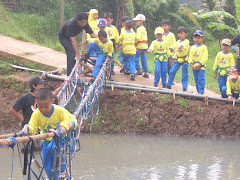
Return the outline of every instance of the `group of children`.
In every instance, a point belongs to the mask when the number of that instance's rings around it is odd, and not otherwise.
[[[92,9],[89,14],[89,23],[92,28],[98,27],[98,38],[96,39],[88,37],[87,42],[91,45],[89,45],[86,58],[90,56],[97,56],[97,58],[94,70],[92,74],[94,80],[98,74],[102,63],[106,60],[113,59],[113,51],[119,48],[120,52],[118,57],[123,66],[120,72],[130,76],[131,81],[135,79],[135,75],[142,75],[146,78],[149,78],[148,70],[147,57],[146,53],[150,53],[154,52],[155,67],[154,74],[154,86],[157,87],[161,78],[162,87],[165,88],[171,89],[176,73],[182,65],[182,85],[183,91],[187,91],[188,85],[189,73],[188,75],[189,64],[192,69],[196,87],[198,94],[204,94],[205,84],[205,75],[206,63],[208,59],[208,52],[207,47],[203,44],[204,38],[204,33],[200,30],[196,30],[193,35],[194,45],[190,47],[188,38],[186,40],[187,30],[184,26],[180,26],[177,30],[179,40],[177,42],[174,34],[170,32],[171,24],[169,20],[163,20],[161,23],[161,27],[157,27],[154,32],[156,38],[148,48],[148,41],[146,28],[143,25],[146,18],[143,14],[139,14],[134,18],[132,20],[127,16],[122,17],[122,26],[120,37],[116,27],[111,24],[114,21],[112,13],[108,12],[104,14],[104,19],[98,19],[98,10]],[[221,46],[222,50],[217,55],[213,69],[215,79],[218,76],[219,89],[223,98],[230,96],[230,90],[227,91],[227,80],[230,67],[235,66],[233,55],[230,53],[231,43],[231,39],[224,39]],[[136,33],[133,31],[134,21],[137,27]],[[139,61],[141,57],[143,73],[142,73]],[[238,73],[233,70],[229,73]]]

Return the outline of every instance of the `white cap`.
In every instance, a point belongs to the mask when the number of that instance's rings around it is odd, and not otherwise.
[[[143,14],[138,14],[135,18],[131,19],[136,21],[137,20],[145,21],[146,19],[146,18]]]

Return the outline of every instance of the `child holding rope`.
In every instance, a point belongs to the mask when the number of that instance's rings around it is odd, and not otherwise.
[[[88,59],[93,51],[98,55],[94,69],[92,73],[93,79],[91,79],[92,84],[97,77],[100,71],[100,70],[102,63],[111,59],[113,54],[113,44],[111,40],[109,38],[108,40],[107,34],[105,30],[100,30],[98,33],[98,38],[93,38],[92,41],[89,46],[87,52],[84,56],[85,59]]]
[[[163,88],[166,88],[167,66],[168,68],[167,62],[168,64],[168,57],[170,56],[169,43],[168,41],[163,39],[164,29],[161,27],[157,27],[154,32],[155,36],[157,39],[152,42],[147,52],[150,53],[153,51],[154,51],[155,68],[154,81],[154,87],[157,87],[159,82],[161,77],[162,79]]]
[[[200,30],[196,30],[193,36],[193,38],[195,43],[196,44],[191,47],[189,55],[189,63],[192,68],[196,87],[198,94],[204,94],[205,84],[205,73],[206,63],[208,59],[208,51],[207,47],[203,44],[204,38],[204,33]]]
[[[226,93],[222,91],[222,88],[227,85],[226,84],[229,70],[230,67],[235,66],[234,58],[232,53],[229,51],[231,47],[231,40],[229,39],[223,39],[222,42],[221,47],[222,51],[218,52],[217,57],[216,55],[214,66],[213,65],[214,76],[215,80],[218,76],[218,81],[219,87],[221,94],[222,98],[227,98],[227,97]]]
[[[148,72],[147,55],[146,55],[148,48],[148,44],[147,40],[148,40],[146,28],[143,25],[143,24],[146,19],[146,18],[143,14],[139,14],[134,18],[133,19],[136,23],[137,28],[136,37],[136,49],[137,49],[135,57],[135,61],[136,71],[137,69],[136,75],[142,75],[141,69],[139,63],[139,59],[141,56],[141,60],[142,68],[144,72],[143,77],[148,78],[149,78]]]
[[[36,134],[39,128],[42,134],[47,133],[51,130],[57,130],[57,124],[60,123],[60,133],[64,135],[68,129],[75,129],[77,126],[77,121],[75,117],[65,109],[57,105],[54,105],[53,102],[54,101],[52,92],[49,89],[45,88],[40,88],[36,94],[36,100],[38,104],[38,110],[34,111],[31,117],[30,121],[22,130],[24,133],[32,135]],[[51,138],[44,139],[42,142],[42,160],[44,165],[45,163],[45,170],[49,179],[52,179],[52,169],[55,153],[55,143],[54,139],[50,137]],[[60,172],[65,172],[66,168],[65,163],[63,157],[63,161]],[[64,141],[62,138],[62,146],[64,145]],[[64,156],[64,152],[62,150],[62,156]]]

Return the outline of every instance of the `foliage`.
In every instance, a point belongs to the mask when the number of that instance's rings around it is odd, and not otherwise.
[[[189,103],[189,99],[185,98],[180,98],[178,102],[180,106],[181,106],[186,109],[190,109],[191,107],[191,105]]]
[[[204,113],[203,112],[203,107],[199,106],[198,105],[197,112],[200,114]]]
[[[208,9],[209,11],[213,11],[216,6],[216,2],[218,1],[215,0],[203,0],[201,1],[205,4],[203,5],[202,6],[202,7]]]

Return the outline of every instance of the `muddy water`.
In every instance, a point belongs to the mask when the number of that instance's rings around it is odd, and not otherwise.
[[[229,179],[233,180],[240,179],[240,140],[234,140],[199,139],[183,138],[167,138],[156,136],[116,135],[92,135],[82,134],[80,138],[81,142],[81,151],[77,153],[73,163],[73,179],[92,180],[120,179],[124,180],[129,179],[134,180],[144,179],[158,180],[156,179],[173,180],[224,180]],[[11,169],[11,162],[12,150],[0,149],[0,155],[1,159],[0,168],[0,179],[6,179],[10,177]],[[23,179],[21,173],[21,166],[19,162],[19,158],[15,152],[14,171],[14,179]]]

